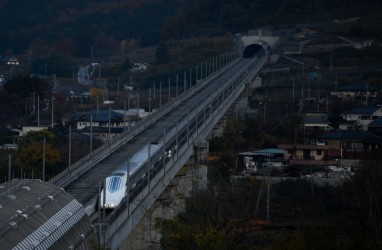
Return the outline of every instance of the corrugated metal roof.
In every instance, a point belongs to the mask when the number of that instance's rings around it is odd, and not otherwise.
[[[50,248],[61,249],[67,249],[72,245],[85,240],[80,234],[88,235],[93,230],[89,220],[81,204],[62,189],[38,180],[13,180],[6,183],[0,184],[0,249],[46,249]],[[64,235],[70,235],[70,240],[63,241]]]
[[[255,151],[247,152],[243,152],[238,154],[241,155],[250,156],[259,155],[268,155],[283,154],[284,152],[284,150],[283,149],[273,148],[268,148],[270,149],[264,149]]]

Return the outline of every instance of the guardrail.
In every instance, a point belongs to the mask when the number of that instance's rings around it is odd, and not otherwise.
[[[62,188],[66,187],[72,182],[77,179],[83,174],[110,155],[113,152],[117,150],[127,143],[130,140],[163,117],[166,114],[178,106],[221,74],[228,69],[240,59],[235,59],[230,63],[216,71],[199,82],[186,91],[181,94],[176,98],[163,105],[160,110],[152,114],[147,118],[138,123],[136,127],[127,130],[120,135],[113,138],[106,143],[68,167],[57,175],[50,179],[48,182]]]
[[[211,115],[206,119],[204,116],[203,126],[199,129],[197,123],[195,132],[191,135],[187,137],[188,141],[179,148],[172,161],[168,162],[164,167],[164,171],[160,171],[156,176],[149,180],[150,184],[145,187],[136,197],[132,202],[128,203],[124,209],[118,213],[118,219],[114,218],[115,219],[107,222],[109,223],[105,235],[108,242],[112,249],[118,248],[123,242],[121,235],[127,236],[143,216],[146,211],[154,202],[180,168],[192,154],[194,143],[201,139],[206,137],[213,127],[220,119],[244,89],[246,81],[250,80],[253,75],[258,73],[259,69],[267,62],[267,57],[263,56],[252,62],[244,69],[238,72],[220,88],[210,96],[212,100],[222,94],[228,86],[238,81],[237,88],[228,95],[223,102],[219,104],[215,110],[211,110]],[[190,117],[184,119],[192,119],[198,116],[210,102],[204,99],[202,103],[195,104],[199,107],[193,109],[189,114]],[[187,126],[184,125],[181,129]]]

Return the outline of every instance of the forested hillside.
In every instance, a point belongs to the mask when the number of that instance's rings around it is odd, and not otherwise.
[[[94,46],[94,50],[118,50],[121,41],[132,38],[139,39],[142,46],[157,44],[159,40],[159,29],[165,17],[174,14],[177,9],[177,0],[116,0],[112,1],[106,0],[79,0],[75,1],[57,0],[37,0],[33,1],[25,0],[12,1],[2,0],[0,4],[1,11],[0,20],[0,28],[2,35],[0,41],[0,51],[9,49],[16,53],[28,49],[36,51],[43,50],[48,46],[54,46],[56,50],[76,56],[89,55],[90,46]]]
[[[381,5],[378,0],[326,0],[322,1],[312,0],[158,0],[80,0],[73,1],[61,0],[37,0],[33,1],[25,0],[0,0],[1,13],[0,18],[0,52],[14,53],[29,50],[33,51],[35,57],[52,51],[74,56],[89,56],[91,46],[95,53],[111,54],[120,51],[122,46],[133,39],[141,46],[158,45],[161,39],[179,39],[198,36],[209,36],[246,31],[251,28],[262,26],[281,28],[293,27],[297,23],[307,23],[338,18],[349,18],[355,16],[366,17],[370,15],[380,15]]]
[[[183,4],[175,16],[167,19],[162,31],[162,35],[167,38],[189,36],[193,34],[203,34],[205,35],[230,31],[234,33],[239,32],[246,31],[251,28],[263,26],[279,29],[295,27],[296,24],[308,24],[312,22],[317,22],[344,18],[348,18],[356,16],[361,17],[367,17],[371,15],[380,15],[382,10],[382,6],[380,2],[376,0],[365,0],[361,1],[353,0],[326,0],[322,1],[314,0],[239,0],[235,1],[227,0],[197,0],[192,6]]]

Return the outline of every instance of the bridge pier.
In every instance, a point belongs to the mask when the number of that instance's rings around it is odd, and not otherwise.
[[[146,213],[122,245],[120,249],[132,249],[137,250],[156,249],[160,249],[160,241],[161,237],[160,232],[155,229],[155,221],[157,218],[168,219],[172,219],[179,213],[185,211],[186,203],[186,198],[189,197],[191,192],[198,189],[207,187],[207,165],[198,165],[196,166],[191,162],[196,160],[191,160],[184,166],[182,168],[153,205]]]

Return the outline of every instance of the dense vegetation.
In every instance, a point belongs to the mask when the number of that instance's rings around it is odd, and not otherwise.
[[[219,143],[211,143],[212,150],[219,153],[220,157],[216,164],[209,163],[209,171],[214,173],[209,176],[209,188],[200,192],[195,192],[187,201],[186,211],[181,213],[173,219],[157,219],[156,226],[162,234],[161,245],[163,249],[241,249],[282,250],[312,249],[380,249],[382,245],[382,229],[381,204],[382,186],[380,180],[382,172],[380,152],[369,153],[360,163],[354,175],[335,186],[317,185],[309,179],[288,180],[270,184],[269,196],[267,196],[267,180],[260,177],[229,182],[229,174],[233,172],[234,164],[231,151],[221,147]],[[225,134],[219,141],[225,141],[233,138],[232,131]],[[267,203],[269,197],[269,210]]]
[[[186,37],[221,35],[230,32],[235,33],[247,30],[254,27],[267,26],[278,28],[294,27],[297,23],[308,24],[313,21],[332,20],[336,18],[347,18],[356,16],[365,17],[377,12],[382,8],[377,0],[366,0],[362,1],[346,0],[307,1],[295,0],[284,1],[278,0],[242,0],[238,1],[222,0],[137,0],[121,1],[91,0],[69,1],[62,0],[48,1],[43,0],[33,1],[22,0],[18,1],[1,0],[0,5],[2,12],[0,19],[0,28],[2,35],[0,46],[2,53],[18,53],[29,50],[33,52],[33,57],[39,57],[53,51],[67,55],[89,57],[91,53],[95,56],[100,56],[112,53],[123,52],[127,45],[138,41],[140,46],[147,46],[159,44],[160,39],[180,39]],[[375,26],[370,26],[367,31],[381,35],[380,29]],[[357,29],[353,32],[366,31]]]

